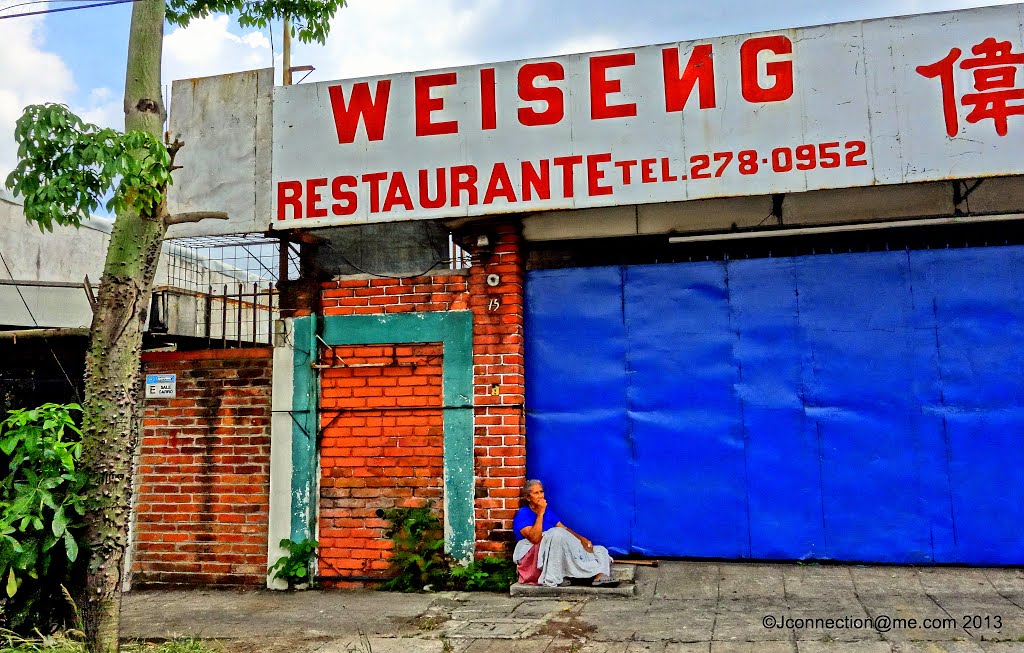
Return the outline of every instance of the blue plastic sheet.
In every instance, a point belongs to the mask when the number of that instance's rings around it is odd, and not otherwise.
[[[628,398],[637,481],[633,549],[644,554],[731,557],[748,557],[744,448],[738,401],[733,389],[738,379],[732,360],[733,342],[724,265],[713,263],[686,265],[628,267],[626,273],[624,314],[629,341],[627,354]]]
[[[545,480],[562,516],[614,550],[665,556],[778,559],[810,558],[911,563],[1024,564],[1024,446],[1024,247],[870,253],[740,261],[530,272],[527,279],[527,432],[529,473]]]
[[[944,456],[936,473],[944,473],[949,481],[944,515],[947,526],[940,547],[936,547],[936,562],[963,562],[975,564],[1021,564],[1024,560],[1024,449],[1024,294],[1024,247],[913,252],[913,287],[922,330],[931,330],[935,343],[933,376],[938,392],[923,409],[938,425]]]
[[[795,263],[793,259],[757,259],[729,268],[730,293],[736,332],[735,356],[740,378],[735,390],[741,403],[746,437],[746,459],[750,473],[747,480],[750,521],[751,557],[761,559],[800,559],[822,557],[826,553],[824,531],[819,448],[816,434],[804,411],[804,343],[799,318],[798,296],[795,290]]]
[[[905,251],[800,258],[796,263],[800,319],[810,360],[803,373],[805,411],[819,444],[826,545],[823,557],[847,560],[868,560],[882,562],[925,562],[930,558],[929,530],[920,513],[913,420],[913,366],[915,357],[908,338],[910,310],[909,265]]]
[[[526,303],[531,307],[526,317],[525,331],[545,335],[527,347],[526,364],[534,377],[544,381],[526,385],[526,401],[530,408],[527,444],[527,476],[543,481],[548,501],[571,529],[598,537],[603,545],[619,555],[629,550],[634,501],[631,447],[627,431],[625,362],[626,340],[622,317],[621,269],[615,268],[534,272],[526,290]]]

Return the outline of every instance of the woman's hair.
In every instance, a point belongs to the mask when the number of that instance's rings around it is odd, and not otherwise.
[[[521,494],[521,500],[525,503],[529,493],[534,485],[542,485],[541,481],[536,479],[528,479],[525,483],[522,489]]]

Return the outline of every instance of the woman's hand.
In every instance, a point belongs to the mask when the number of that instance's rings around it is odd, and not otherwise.
[[[594,549],[592,542],[588,539],[572,530],[561,522],[558,522],[555,526],[563,528],[575,537],[582,545],[586,552],[593,553]]]

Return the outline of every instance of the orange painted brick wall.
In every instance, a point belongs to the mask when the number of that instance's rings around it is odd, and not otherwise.
[[[319,542],[319,575],[330,586],[330,578],[384,578],[392,543],[382,533],[386,522],[376,516],[376,510],[402,506],[418,506],[432,500],[440,513],[443,482],[442,349],[440,344],[337,347],[322,354],[322,362],[333,367],[323,370],[321,378],[321,459]]]
[[[145,373],[177,373],[177,399],[146,400],[143,433],[136,474],[137,499],[133,535],[132,568],[133,584],[204,584],[257,585],[265,583],[268,521],[271,397],[271,349],[146,354],[143,359]]]
[[[473,340],[476,552],[480,556],[509,551],[512,542],[511,521],[519,505],[518,496],[525,478],[525,455],[523,302],[524,272],[520,231],[517,222],[504,224],[488,223],[465,235],[465,243],[474,256],[474,266],[467,270],[406,279],[384,279],[361,276],[339,278],[322,284],[321,309],[324,315],[380,314],[398,312],[471,310],[473,314]],[[483,251],[474,247],[478,233],[486,233],[492,245]],[[487,284],[488,275],[498,275],[498,285]]]

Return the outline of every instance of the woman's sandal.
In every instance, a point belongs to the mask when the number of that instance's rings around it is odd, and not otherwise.
[[[592,587],[604,587],[609,588],[618,587],[621,581],[611,578],[605,577],[592,582]]]

